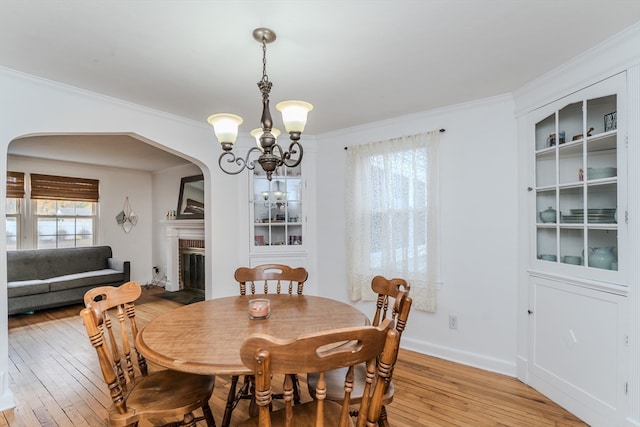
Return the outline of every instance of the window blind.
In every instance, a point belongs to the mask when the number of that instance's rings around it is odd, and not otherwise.
[[[31,199],[64,200],[96,202],[99,200],[99,180],[70,177],[66,177],[47,175],[31,174]]]
[[[24,172],[14,172],[8,171],[6,178],[6,198],[24,198],[25,191],[24,188]]]

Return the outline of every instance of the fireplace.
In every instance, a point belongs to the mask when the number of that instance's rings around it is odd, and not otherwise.
[[[179,239],[178,244],[179,248],[178,267],[178,273],[179,289],[184,290],[190,289],[205,290],[205,266],[204,262],[205,258],[204,244],[204,240],[191,240]]]
[[[167,278],[166,291],[176,291],[186,289],[205,289],[205,259],[204,220],[166,220],[160,221],[166,228],[167,264]]]

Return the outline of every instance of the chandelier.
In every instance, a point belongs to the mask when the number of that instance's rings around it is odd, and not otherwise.
[[[278,144],[276,139],[280,131],[274,128],[269,106],[269,96],[272,85],[266,73],[266,45],[276,40],[276,33],[266,28],[258,28],[253,31],[253,37],[262,44],[263,58],[262,79],[257,84],[262,95],[263,108],[260,123],[260,127],[250,132],[256,138],[257,146],[250,148],[245,157],[237,157],[232,150],[238,134],[238,128],[243,122],[242,118],[234,114],[223,113],[211,115],[207,120],[212,126],[223,151],[218,160],[219,166],[223,172],[234,175],[239,173],[246,168],[252,171],[255,167],[254,160],[248,160],[253,153],[260,153],[257,161],[265,172],[269,182],[275,169],[281,166],[294,167],[300,164],[303,156],[303,150],[299,140],[306,124],[308,112],[312,110],[313,106],[307,102],[291,100],[278,103],[275,108],[282,113],[283,122],[291,141],[287,152]],[[235,164],[229,169],[225,168],[224,164]]]

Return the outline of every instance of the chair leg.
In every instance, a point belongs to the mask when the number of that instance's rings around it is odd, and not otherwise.
[[[205,421],[206,421],[208,427],[216,427],[216,425],[215,421],[213,417],[212,411],[208,402],[202,407],[202,408]]]
[[[378,426],[381,427],[390,427],[390,425],[387,418],[387,414],[386,407],[383,405],[381,408],[381,410],[378,422]]]
[[[240,376],[234,375],[231,379],[231,383],[227,398],[226,406],[222,423],[222,427],[228,427],[230,424],[231,414],[237,403],[236,401],[234,405],[237,384]]]
[[[236,393],[237,384],[239,380],[239,376],[235,375],[232,378],[230,388],[228,395],[223,419],[221,427],[229,427],[233,410],[234,410],[238,403],[242,399],[248,399],[252,397],[252,393],[251,389],[252,383],[251,375],[246,375],[245,378],[244,383],[240,390]]]
[[[291,376],[293,387],[294,405],[299,405],[301,401],[300,396],[299,382],[297,374],[290,374]]]
[[[254,417],[258,416],[259,411],[259,407],[256,402],[255,397],[255,378],[252,374],[251,376],[245,376],[245,384],[242,386],[245,391],[245,396],[242,398],[249,398],[249,406],[248,411],[250,417]],[[271,411],[271,404],[269,407]]]
[[[387,416],[386,407],[382,405],[379,418],[378,419],[378,427],[390,427]],[[354,418],[357,418],[359,414],[359,410],[355,409],[349,411],[349,415]]]

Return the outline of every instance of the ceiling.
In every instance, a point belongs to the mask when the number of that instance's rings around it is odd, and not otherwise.
[[[0,66],[6,67],[203,122],[214,112],[233,112],[246,119],[241,131],[247,132],[258,125],[261,110],[260,95],[256,84],[262,76],[262,50],[251,34],[256,27],[269,27],[277,33],[277,40],[267,48],[267,72],[273,84],[270,100],[302,99],[315,104],[305,132],[318,134],[515,91],[516,89],[640,20],[640,0],[363,0],[160,0],[0,0]]]

